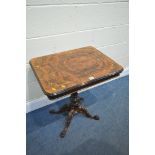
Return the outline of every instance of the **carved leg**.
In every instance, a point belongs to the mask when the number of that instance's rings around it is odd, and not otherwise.
[[[70,124],[75,112],[76,111],[72,110],[68,113],[68,115],[66,119],[65,126],[61,133],[60,132],[60,137],[63,138],[65,137],[63,136],[65,136],[68,129],[70,125]]]
[[[70,108],[67,104],[65,105],[64,106],[60,108],[61,109],[57,111],[53,110],[50,110],[49,113],[58,114],[69,111],[70,109]]]
[[[87,109],[83,106],[79,106],[78,108],[78,112],[83,114],[87,117],[95,120],[99,120],[99,116],[98,115],[94,115],[94,116],[89,113]]]

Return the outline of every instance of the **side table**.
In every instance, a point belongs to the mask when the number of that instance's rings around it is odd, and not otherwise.
[[[67,111],[66,123],[65,121],[65,126],[60,135],[61,139],[65,136],[70,124],[72,119],[76,114],[80,113],[87,117],[95,120],[99,120],[99,116],[95,115],[91,115],[82,103],[84,99],[78,95],[78,91],[83,89],[97,84],[119,75],[123,71],[123,67],[107,56],[92,46],[90,46],[58,53],[34,58],[30,60],[30,64],[43,91],[46,96],[51,100],[70,94],[70,103],[65,105],[57,111],[53,110],[48,111],[51,114],[59,114]]]

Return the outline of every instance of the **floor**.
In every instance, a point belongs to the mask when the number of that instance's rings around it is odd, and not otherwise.
[[[92,114],[96,114],[100,116],[100,120],[98,121],[93,120],[83,117],[80,115],[75,116],[71,124],[71,126],[65,138],[63,139],[59,138],[59,134],[64,126],[64,122],[65,118],[64,115],[52,115],[47,112],[51,109],[57,109],[63,104],[68,102],[68,98],[57,102],[53,104],[39,109],[34,111],[27,114],[27,155],[129,155],[129,119],[128,121],[129,114],[129,77],[125,75],[125,77],[118,79],[84,92],[79,95],[85,98],[85,105]]]

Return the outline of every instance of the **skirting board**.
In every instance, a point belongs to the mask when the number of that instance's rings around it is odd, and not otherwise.
[[[58,99],[52,100],[54,101],[49,100],[46,96],[42,97],[41,98],[26,102],[26,112],[28,113],[35,110],[45,106],[53,103],[59,100],[61,100],[69,96],[70,95],[67,95]],[[106,81],[98,84],[94,86],[92,86],[88,88],[86,88],[80,91],[81,92],[85,91],[98,86],[106,83],[119,78],[129,75],[129,69],[127,68],[120,74],[121,75],[117,77]]]

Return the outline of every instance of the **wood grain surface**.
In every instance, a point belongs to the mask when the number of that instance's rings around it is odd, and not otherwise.
[[[70,90],[71,93],[76,87],[76,91],[77,90],[86,86],[87,86],[87,84],[99,79],[106,77],[106,79],[110,78],[112,76],[118,75],[119,73],[123,71],[123,67],[118,64],[110,58],[105,55],[101,52],[96,49],[96,48],[89,46],[90,47],[86,47],[72,50],[54,54],[44,56],[31,59],[30,64],[39,82],[44,93],[48,96],[55,96],[64,92]]]

